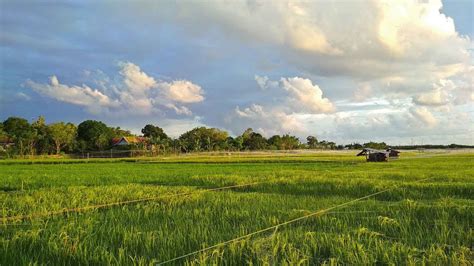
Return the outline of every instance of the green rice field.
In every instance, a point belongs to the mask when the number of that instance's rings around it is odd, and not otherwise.
[[[156,265],[163,262],[167,265],[364,265],[474,265],[474,153],[430,153],[404,152],[400,159],[382,163],[367,163],[363,158],[354,156],[355,152],[202,154],[183,156],[135,159],[99,159],[91,160],[56,159],[0,160],[0,201],[2,210],[0,228],[0,265]],[[289,223],[284,223],[305,216],[309,217]],[[231,188],[208,190],[235,185]],[[252,234],[267,227],[271,229]]]

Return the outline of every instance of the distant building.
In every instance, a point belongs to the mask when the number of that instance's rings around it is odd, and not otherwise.
[[[388,160],[390,153],[389,151],[372,149],[370,148],[364,148],[361,152],[356,155],[359,156],[365,156],[367,161],[370,162],[384,162],[388,161]]]
[[[147,139],[144,137],[137,137],[133,136],[125,137],[126,136],[118,138],[113,138],[112,141],[112,145],[115,146],[125,146],[143,143],[144,144],[146,144]]]
[[[398,158],[400,153],[400,151],[394,150],[391,148],[389,148],[385,151],[389,152],[389,157],[392,158]]]

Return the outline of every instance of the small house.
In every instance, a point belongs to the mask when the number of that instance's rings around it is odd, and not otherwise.
[[[365,156],[368,163],[369,162],[384,162],[388,161],[389,156],[389,152],[384,150],[379,150],[368,148],[364,148],[361,152],[356,155],[359,156]]]
[[[133,136],[125,137],[126,136],[118,138],[113,138],[112,141],[112,145],[115,146],[125,146],[137,144],[144,143],[146,142],[146,138],[142,137],[137,137]]]

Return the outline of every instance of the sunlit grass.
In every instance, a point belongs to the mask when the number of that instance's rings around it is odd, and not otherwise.
[[[388,188],[394,189],[364,201],[286,226],[178,261],[173,263],[238,265],[247,264],[398,264],[470,264],[474,257],[472,249],[474,241],[474,158],[472,154],[441,155],[418,158],[416,154],[388,163],[367,163],[349,153],[318,153],[314,154],[257,155],[205,155],[165,158],[148,158],[130,162],[119,160],[101,160],[85,163],[69,160],[61,164],[51,164],[50,158],[30,165],[21,160],[0,164],[0,201],[2,205],[2,216],[26,215],[133,199],[187,192],[197,192],[189,195],[62,215],[4,222],[0,227],[0,265],[35,264],[154,264],[264,228]],[[196,193],[204,189],[244,183],[263,182],[255,185],[222,191]]]

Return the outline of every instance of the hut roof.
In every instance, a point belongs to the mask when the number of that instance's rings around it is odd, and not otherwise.
[[[380,150],[369,148],[364,148],[362,151],[357,154],[357,156],[365,156],[369,154],[376,153],[380,153],[387,154],[388,152],[384,150]]]
[[[113,138],[112,140],[112,144],[115,145],[126,145],[138,143],[142,143],[146,142],[146,138],[145,137],[127,136],[128,137],[125,136],[118,138]]]

